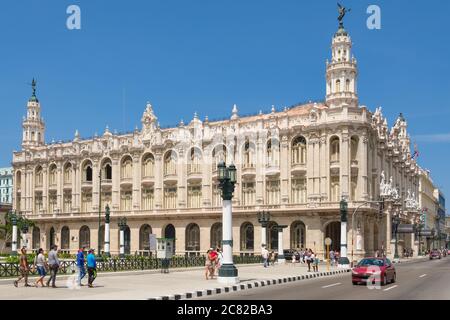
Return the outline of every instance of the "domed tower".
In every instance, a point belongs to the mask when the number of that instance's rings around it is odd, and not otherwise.
[[[333,37],[331,49],[332,49],[332,58],[330,63],[327,59],[326,74],[326,104],[331,108],[340,107],[344,105],[351,107],[358,107],[357,84],[357,60],[351,55],[352,44],[351,39],[348,33],[345,29],[342,21],[343,15],[341,14],[339,21],[340,21],[338,30]]]
[[[43,145],[45,142],[44,136],[45,130],[45,125],[42,117],[41,116],[41,109],[39,101],[36,96],[36,82],[34,78],[32,81],[32,95],[27,104],[27,116],[23,120],[23,131],[22,148],[26,148],[38,146]]]

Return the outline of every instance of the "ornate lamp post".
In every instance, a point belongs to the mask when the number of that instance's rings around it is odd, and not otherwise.
[[[108,257],[110,257],[110,209],[108,204],[107,203],[105,210],[105,233],[104,238],[105,236],[104,247],[105,255]]]
[[[393,205],[396,209],[395,210],[395,214],[393,218],[392,219],[392,223],[394,228],[395,242],[395,246],[394,259],[397,260],[399,259],[398,248],[398,227],[400,223],[400,213],[399,208],[401,207],[402,203],[398,201],[393,204]]]
[[[258,221],[261,225],[262,226],[261,231],[261,245],[267,245],[267,237],[266,239],[267,231],[267,227],[270,220],[270,213],[269,211],[265,211],[263,210],[264,211],[259,211],[257,214]]]
[[[17,230],[17,216],[15,211],[12,211],[11,214],[12,232],[12,255],[15,256],[18,254],[17,249],[17,235],[18,237]]]
[[[222,242],[223,248],[223,256],[224,258],[223,263],[219,271],[218,281],[221,283],[234,284],[239,282],[238,271],[233,262],[232,249],[233,245],[232,234],[232,201],[235,183],[236,183],[236,167],[232,164],[227,168],[224,162],[222,160],[218,165],[218,173],[219,187],[222,191],[223,207],[222,223],[223,227],[223,238]]]
[[[339,260],[337,264],[345,266],[350,264],[349,260],[347,256],[347,226],[348,206],[347,202],[343,197],[340,203],[341,227],[341,247],[340,256]]]
[[[126,217],[121,217],[123,218],[119,218],[118,227],[119,225],[120,233],[120,247],[119,256],[122,260],[125,257],[124,233],[125,228],[127,224],[127,220]]]
[[[22,246],[24,246],[28,248],[27,244],[27,240],[26,235],[28,233],[29,229],[29,227],[27,223],[24,223],[22,227],[22,240],[23,242]]]

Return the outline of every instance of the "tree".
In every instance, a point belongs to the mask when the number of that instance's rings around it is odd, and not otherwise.
[[[5,214],[5,224],[0,224],[0,238],[4,240],[3,246],[0,251],[5,251],[6,243],[12,241],[13,224],[12,221],[14,214],[15,213],[11,211]],[[35,226],[34,222],[21,215],[16,215],[17,222],[18,238],[19,239],[21,238],[21,234],[24,227],[28,227],[29,228]]]

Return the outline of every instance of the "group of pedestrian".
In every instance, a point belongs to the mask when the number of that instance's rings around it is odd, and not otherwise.
[[[272,250],[272,251],[269,252],[265,244],[262,245],[261,253],[263,260],[263,265],[266,269],[270,265],[274,266],[278,254]]]
[[[414,250],[411,248],[403,248],[403,257],[407,258],[407,259],[411,257],[413,257]]]
[[[37,254],[32,265],[32,272],[37,271],[39,277],[33,286],[38,288],[40,283],[42,287],[50,287],[50,282],[52,288],[57,288],[56,283],[56,276],[60,266],[60,262],[58,258],[57,245],[52,245],[47,258],[45,256],[43,248],[38,249]],[[24,278],[24,287],[30,287],[28,280],[30,270],[30,266],[28,262],[26,247],[21,247],[21,254],[19,260],[19,269],[20,275],[18,279],[13,282],[14,286],[18,287],[20,281]],[[96,261],[94,253],[94,249],[90,249],[87,256],[87,266],[89,278],[88,281],[88,286],[93,288],[93,282],[96,277]],[[84,267],[85,263],[84,253],[85,249],[84,247],[79,250],[76,259],[76,264],[79,272],[78,279],[79,286],[81,286],[81,280],[86,274]],[[48,273],[51,273],[49,278],[44,285],[44,279]]]
[[[220,268],[222,264],[223,259],[223,255],[221,250],[218,246],[216,249],[212,248],[208,249],[206,254],[205,265],[205,275],[207,281],[209,278],[213,279],[216,273]]]

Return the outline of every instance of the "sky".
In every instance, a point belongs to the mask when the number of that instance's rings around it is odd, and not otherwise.
[[[190,121],[196,111],[200,118],[218,119],[230,117],[232,106],[237,103],[240,115],[255,113],[261,110],[268,113],[273,104],[278,109],[311,100],[323,100],[325,95],[325,60],[331,56],[330,48],[332,36],[337,29],[337,1],[263,0],[196,0],[192,1],[158,0],[39,0],[4,0],[0,9],[0,167],[10,166],[13,150],[20,150],[22,121],[31,92],[30,84],[33,77],[38,80],[37,92],[46,126],[46,141],[71,140],[77,128],[83,138],[103,133],[106,126],[119,132],[132,131],[139,123],[147,101],[151,102],[162,127]],[[448,40],[450,5],[449,0],[400,0],[390,1],[340,0],[350,11],[345,18],[345,26],[353,41],[353,53],[357,59],[359,68],[358,87],[360,103],[373,111],[380,105],[391,127],[400,112],[404,113],[412,140],[418,144],[420,154],[418,161],[422,167],[431,170],[434,183],[450,197],[450,171],[447,166],[450,155],[450,44]],[[370,15],[365,11],[373,3],[381,8],[381,30],[369,30],[366,23]],[[66,23],[69,16],[67,7],[77,4],[81,10],[81,30],[68,30]]]

